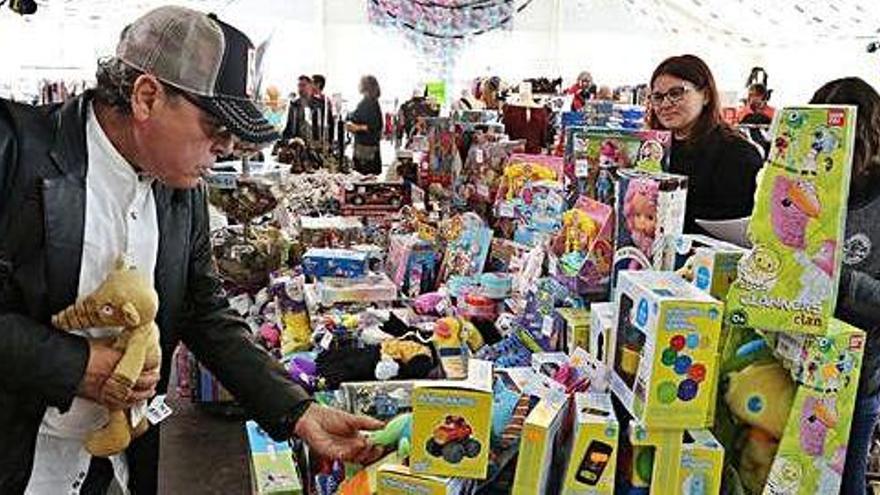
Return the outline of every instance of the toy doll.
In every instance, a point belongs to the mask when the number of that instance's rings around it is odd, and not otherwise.
[[[634,245],[646,255],[650,255],[654,243],[657,220],[658,187],[655,182],[637,179],[630,182],[624,201],[624,209],[623,214],[626,220],[626,226]]]

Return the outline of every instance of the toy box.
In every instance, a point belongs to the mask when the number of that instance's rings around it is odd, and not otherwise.
[[[667,237],[678,237],[683,233],[687,188],[687,177],[663,173],[650,173],[638,170],[621,170],[618,184],[618,192],[615,211],[616,217],[616,241],[613,271],[612,287],[616,287],[616,277],[621,270],[658,269],[662,267]]]
[[[615,325],[616,309],[614,303],[592,303],[590,309],[590,322],[588,327],[589,335],[589,344],[584,348],[599,361],[610,367],[613,350],[609,349],[612,341],[612,333]]]
[[[563,400],[542,399],[528,415],[524,423],[512,489],[512,495],[528,495],[542,493],[557,493],[561,483],[561,463],[553,463],[554,455],[559,456],[563,441],[562,435],[569,407],[567,397],[563,396]]]
[[[350,413],[365,415],[382,420],[387,420],[412,410],[412,390],[419,381],[407,380],[393,381],[364,382],[350,383],[342,383],[340,388],[346,408]]]
[[[617,315],[610,347],[613,351],[611,381],[612,390],[631,414],[649,428],[699,428],[712,426],[711,411],[715,400],[723,307],[721,303],[671,272],[625,271],[621,273],[616,299]]]
[[[514,218],[516,209],[521,207],[523,191],[527,184],[537,182],[546,182],[562,184],[563,176],[563,163],[560,158],[543,155],[512,154],[505,167],[498,186],[495,204],[495,216],[505,218]]]
[[[727,293],[731,285],[736,278],[737,268],[737,263],[747,250],[733,244],[700,235],[685,235],[669,240],[669,249],[664,261],[664,269],[676,271],[686,279],[690,281],[698,288],[707,292],[714,297],[722,301],[726,300]]]
[[[562,489],[562,495],[611,495],[614,490],[619,431],[619,427],[609,393],[575,393],[574,400],[574,428],[571,440],[572,444]]]
[[[856,112],[854,107],[809,106],[786,108],[778,113],[773,125],[773,145],[759,184],[749,230],[753,250],[739,262],[737,281],[733,284],[728,301],[727,316],[731,324],[777,331],[824,334],[836,305],[855,132]]]
[[[720,393],[716,427],[718,437],[728,448],[728,458],[744,488],[751,492],[800,494],[837,493],[840,486],[866,340],[865,333],[836,319],[831,319],[826,336],[779,333],[758,334],[742,327],[733,328],[724,350],[723,369],[725,373]],[[761,435],[752,434],[757,429]]]
[[[259,495],[299,495],[304,493],[302,485],[294,463],[292,450],[288,442],[275,442],[253,421],[246,421],[246,429],[250,455],[250,467],[253,493]]]
[[[457,174],[461,171],[462,165],[461,157],[457,145],[457,139],[452,120],[447,117],[431,117],[424,120],[426,128],[428,149],[424,161],[420,164],[419,175],[419,186],[427,190],[432,184],[438,184],[446,188],[451,188]]]
[[[523,260],[529,249],[527,245],[520,244],[508,239],[494,237],[491,242],[491,246],[486,267],[486,270],[490,272],[506,272],[513,273],[518,271],[523,265]]]
[[[379,468],[377,488],[377,495],[409,495],[413,494],[434,495],[466,495],[473,492],[473,481],[460,478],[450,478],[427,475],[413,472],[410,468],[402,465],[387,465]]]
[[[468,364],[468,377],[464,380],[445,380],[418,386],[413,390],[413,417],[412,450],[410,458],[411,469],[416,473],[465,478],[486,479],[489,457],[489,441],[492,419],[493,389],[492,363],[472,358]]]
[[[415,234],[407,235],[391,235],[385,266],[385,270],[402,293],[411,298],[433,290],[436,280],[436,275],[439,256],[432,243],[421,239]]]
[[[580,347],[590,352],[590,330],[591,314],[590,310],[575,308],[557,308],[555,313],[557,332],[563,335],[562,341],[565,343],[564,352],[569,353]]]
[[[553,252],[558,257],[560,274],[566,277],[579,277],[584,280],[590,292],[599,293],[607,292],[613,254],[613,209],[609,206],[583,196],[578,199],[573,208],[563,213],[561,220],[561,228],[553,241]]]
[[[346,185],[342,192],[341,211],[343,215],[381,216],[391,213],[396,213],[401,207],[412,203],[412,196],[409,184],[402,182],[357,182]]]
[[[520,195],[516,200],[514,212],[516,228],[513,238],[515,242],[532,247],[542,244],[546,240],[550,240],[562,227],[563,217],[568,205],[562,185],[556,182],[548,181],[529,182],[524,186]]]
[[[725,450],[708,429],[671,430],[646,428],[643,424],[633,421],[628,425],[627,450],[628,459],[620,459],[618,463],[627,464],[622,485],[645,489],[652,495],[707,494],[716,494],[720,492]]]
[[[397,289],[393,282],[383,273],[378,273],[356,278],[345,278],[327,277],[319,281],[314,285],[320,305],[329,306],[340,303],[362,303],[366,304],[380,302],[391,302],[397,299]]]
[[[360,219],[353,217],[334,216],[326,217],[314,217],[300,216],[299,220],[300,224],[300,240],[303,245],[310,248],[347,248],[360,242],[360,236],[364,226]]]
[[[309,248],[304,255],[302,264],[304,273],[308,276],[317,278],[328,277],[361,277],[367,272],[367,253],[346,249],[318,248]]]
[[[571,127],[566,130],[566,158],[565,162],[567,175],[577,186],[578,194],[582,194],[608,205],[615,205],[615,184],[618,172],[623,169],[632,168],[639,168],[647,171],[658,172],[667,168],[671,144],[671,134],[667,131],[641,130],[636,131],[614,130],[598,128]]]
[[[479,216],[470,211],[450,219],[450,236],[439,272],[439,281],[444,282],[450,277],[455,275],[468,277],[480,274],[484,267],[493,235],[492,231]]]

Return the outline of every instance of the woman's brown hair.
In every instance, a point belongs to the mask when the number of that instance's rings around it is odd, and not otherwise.
[[[694,55],[687,54],[668,58],[656,68],[651,78],[649,91],[653,89],[654,82],[662,75],[672,76],[692,83],[697,89],[705,92],[706,103],[687,141],[698,142],[709,133],[719,127],[730,129],[724,122],[722,118],[720,99],[715,80],[709,68],[703,60]],[[648,111],[647,121],[650,128],[655,129],[666,130],[657,117],[653,108]]]
[[[377,80],[374,76],[370,75],[366,75],[361,78],[360,83],[360,89],[361,93],[373,99],[378,100],[381,95],[381,92],[379,84]]]

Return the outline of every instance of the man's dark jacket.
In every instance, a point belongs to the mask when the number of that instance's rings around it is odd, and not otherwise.
[[[60,106],[32,107],[0,100],[0,494],[24,492],[31,470],[38,427],[48,405],[67,411],[86,367],[89,352],[86,340],[50,327],[50,316],[76,300],[84,235],[87,165],[85,128],[87,104],[91,95],[87,93]],[[167,380],[173,349],[181,340],[220,380],[269,434],[278,439],[289,437],[293,424],[308,402],[307,394],[287,380],[284,370],[267,355],[249,343],[246,324],[230,312],[212,261],[205,189],[175,190],[156,184],[154,190],[160,236],[157,262],[154,277],[161,304],[157,318],[163,351],[162,375]]]

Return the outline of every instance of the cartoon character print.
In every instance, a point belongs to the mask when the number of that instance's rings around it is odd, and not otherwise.
[[[737,265],[738,275],[737,279],[735,283],[743,289],[748,290],[768,291],[772,289],[778,277],[781,266],[781,261],[779,255],[763,245],[756,245],[752,252],[745,256],[741,257]]]
[[[811,218],[818,218],[821,208],[815,186],[810,182],[791,179],[785,176],[780,175],[775,177],[771,197],[771,221],[774,233],[783,245],[801,250],[806,247],[805,237],[807,224]]]
[[[802,288],[797,300],[808,305],[821,304],[833,294],[833,279],[835,263],[836,242],[832,239],[827,239],[821,244],[819,249],[813,257],[809,258],[804,251],[795,251],[795,258],[803,270],[800,281]]]
[[[772,495],[795,495],[799,494],[800,482],[803,476],[803,468],[800,463],[796,460],[783,456],[776,459],[774,463],[765,488],[764,493]]]
[[[664,155],[664,149],[661,143],[655,140],[648,140],[641,144],[638,154],[638,163],[641,168],[660,171],[662,166],[662,162]]]
[[[835,399],[831,397],[821,398],[810,396],[805,399],[800,420],[800,446],[804,453],[813,456],[822,456],[828,431],[836,426],[838,420]]]

